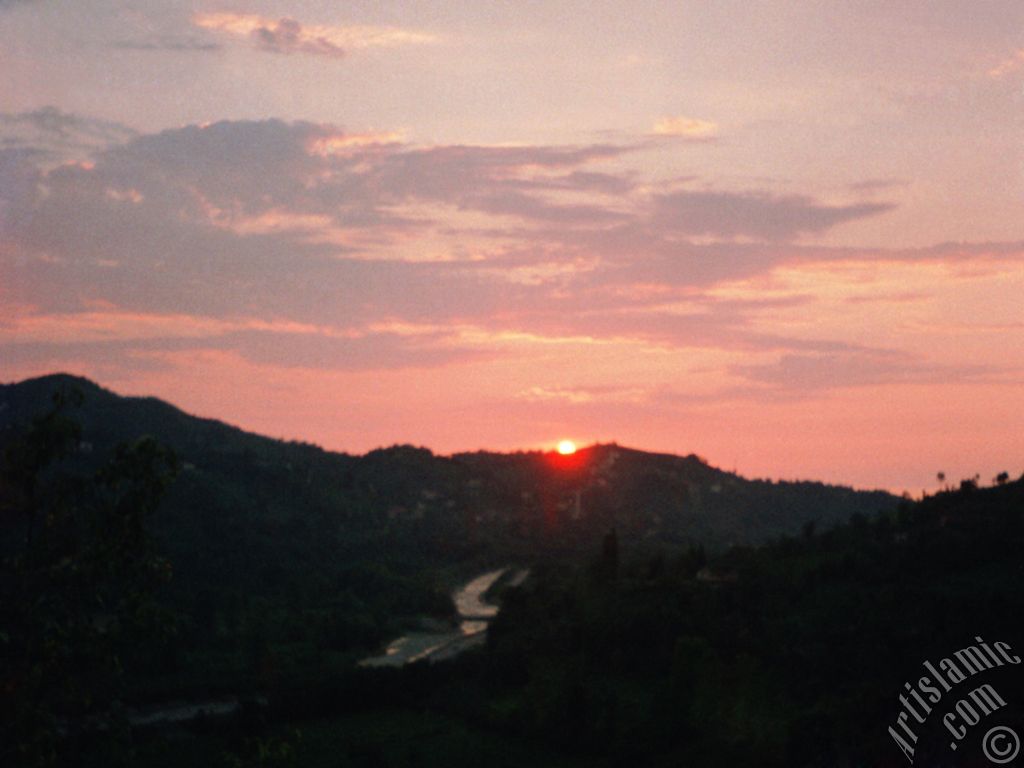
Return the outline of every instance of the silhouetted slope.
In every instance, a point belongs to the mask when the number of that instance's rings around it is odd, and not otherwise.
[[[60,374],[0,387],[0,430],[45,409],[53,392],[60,388],[79,389],[85,404],[73,414],[82,423],[86,449],[101,455],[116,443],[149,434],[175,450],[185,468],[167,504],[180,515],[202,517],[191,523],[217,529],[246,524],[276,538],[283,547],[290,541],[322,545],[366,544],[365,535],[374,530],[381,545],[416,541],[435,556],[461,556],[512,543],[563,547],[586,542],[615,524],[625,536],[725,545],[756,542],[799,531],[809,522],[825,528],[858,513],[872,515],[895,504],[893,496],[813,483],[754,482],[711,467],[698,457],[648,453],[612,445],[595,445],[569,457],[537,452],[507,454],[481,453],[439,457],[427,450],[398,445],[359,457],[326,451],[310,445],[259,437],[214,420],[195,418],[155,398],[124,398],[81,378]]]
[[[544,567],[522,588],[509,591],[489,638],[488,669],[504,682],[493,694],[507,723],[517,723],[523,736],[546,738],[574,755],[609,758],[609,764],[817,766],[906,765],[906,758],[888,731],[902,709],[898,697],[933,664],[978,641],[1007,642],[1017,655],[1024,647],[1024,480],[997,487],[946,492],[872,520],[862,517],[826,533],[785,540],[759,548],[740,548],[712,558],[706,568],[690,552],[668,557],[640,549],[627,550],[615,580],[599,569]],[[946,692],[925,724],[909,721],[917,735],[915,765],[985,765],[978,745],[982,734],[997,723],[1018,727],[1024,710],[1022,667],[1009,664],[985,671]],[[943,718],[958,702],[983,682],[992,684],[1008,705],[969,733],[954,753]]]
[[[150,434],[176,451],[182,469],[153,522],[160,549],[173,564],[174,577],[160,599],[174,618],[174,633],[139,650],[147,658],[134,667],[132,701],[231,693],[268,693],[277,722],[374,707],[434,710],[461,727],[551,745],[556,752],[614,764],[779,765],[856,765],[844,755],[868,755],[878,765],[894,754],[886,731],[901,684],[924,659],[963,645],[964,629],[1012,640],[1024,612],[1017,584],[1022,575],[1021,483],[940,495],[915,506],[888,495],[823,485],[749,480],[710,466],[698,457],[654,454],[614,445],[596,445],[566,457],[543,452],[436,455],[423,448],[395,446],[353,456],[253,435],[216,421],[195,418],[157,399],[121,397],[83,379],[60,375],[0,387],[0,448],[12,443],[58,389],[78,389],[85,400],[67,412],[83,424],[82,442],[61,469],[81,473],[99,466],[117,443]],[[473,568],[507,562],[530,563],[534,574],[522,587],[509,588],[485,654],[439,669],[411,669],[373,677],[353,669],[361,654],[412,626],[413,616],[450,614],[449,584]]]
[[[870,515],[893,508],[897,500],[886,492],[866,492],[814,482],[778,482],[746,479],[710,466],[697,455],[681,456],[645,452],[616,445],[594,445],[565,458],[551,453],[501,454],[488,453],[458,454],[453,458],[489,479],[492,494],[524,508],[550,506],[557,512],[556,528],[581,535],[587,528],[602,535],[613,525],[624,537],[709,545],[715,547],[766,541],[778,536],[799,533],[807,523],[825,529],[858,513]]]
[[[385,548],[410,548],[429,558],[453,559],[549,546],[562,548],[589,544],[613,524],[627,537],[712,545],[749,544],[799,532],[809,521],[826,528],[857,513],[873,514],[896,503],[892,496],[821,484],[749,480],[714,468],[698,458],[646,453],[615,445],[594,445],[569,458],[550,454],[464,454],[445,459],[411,446],[395,446],[358,457],[324,451],[313,445],[264,438],[213,420],[195,418],[153,397],[122,397],[79,377],[55,375],[0,387],[0,429],[9,429],[44,410],[56,389],[77,389],[84,394],[84,405],[73,414],[83,424],[83,461],[106,454],[114,444],[148,434],[173,448],[184,468],[169,497],[162,532],[173,543],[175,525],[190,529],[189,544],[222,542],[243,555],[256,538],[290,556],[326,547],[343,556],[371,556]]]
[[[625,547],[637,541],[682,548],[699,543],[713,550],[734,543],[752,543],[798,532],[811,521],[823,529],[856,514],[871,515],[894,506],[894,497],[817,484],[750,481],[711,467],[698,458],[652,454],[611,445],[597,445],[568,457],[538,452],[507,454],[479,453],[442,457],[422,448],[395,446],[355,456],[251,434],[214,420],[196,418],[154,398],[121,397],[85,379],[61,374],[0,387],[0,444],[15,439],[35,415],[48,410],[56,390],[79,390],[84,400],[66,411],[83,426],[80,448],[63,463],[66,471],[85,472],[99,467],[117,444],[150,435],[176,452],[180,469],[151,525],[159,548],[175,568],[168,594],[198,649],[224,648],[224,659],[209,659],[210,670],[254,658],[255,648],[287,642],[301,664],[305,653],[369,648],[398,630],[403,616],[451,613],[447,589],[455,579],[487,564],[530,561],[550,556],[588,559],[613,525]]]

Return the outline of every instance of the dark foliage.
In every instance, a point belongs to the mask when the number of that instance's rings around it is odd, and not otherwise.
[[[149,439],[122,445],[89,476],[66,472],[62,462],[78,444],[80,428],[66,413],[69,395],[56,395],[53,405],[22,434],[7,441],[0,471],[3,529],[0,569],[0,694],[0,762],[6,765],[45,765],[70,762],[81,750],[103,753],[108,764],[126,762],[128,754],[120,749],[116,701],[123,691],[123,670],[141,656],[135,650],[160,636],[166,628],[165,616],[152,598],[169,574],[168,563],[154,554],[145,526],[176,467],[173,455]]]
[[[880,754],[902,670],[972,618],[982,632],[997,609],[1018,607],[1006,594],[965,607],[978,588],[1006,582],[1014,527],[987,571],[965,556],[987,547],[1010,513],[988,490],[973,487],[898,513],[893,496],[817,484],[752,481],[715,469],[696,456],[675,457],[600,444],[566,458],[544,453],[436,455],[422,448],[395,446],[357,457],[251,435],[215,421],[193,418],[158,400],[118,397],[81,378],[54,376],[0,388],[0,444],[7,458],[2,489],[4,561],[2,651],[8,680],[4,742],[54,761],[54,745],[94,739],[97,722],[113,732],[120,700],[128,706],[233,694],[248,702],[226,725],[196,725],[193,742],[210,765],[333,764],[291,731],[295,725],[331,717],[341,731],[375,711],[382,734],[413,712],[434,719],[441,756],[422,753],[431,735],[346,750],[343,765],[479,764],[482,756],[512,765],[579,760],[587,764],[843,764],[847,754]],[[511,562],[535,566],[527,585],[503,590],[504,608],[484,653],[442,665],[373,672],[353,669],[354,661],[422,616],[450,617],[452,584],[483,567]],[[46,410],[54,390],[84,393],[70,420],[63,407]],[[966,503],[980,505],[969,526],[959,521]],[[1019,493],[1018,485],[1002,480],[1000,493]],[[855,751],[852,738],[869,734]]]

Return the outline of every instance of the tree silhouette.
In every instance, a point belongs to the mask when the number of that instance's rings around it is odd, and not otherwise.
[[[154,510],[177,465],[172,454],[149,439],[118,448],[108,462],[90,475],[71,472],[82,429],[65,412],[82,398],[62,393],[54,397],[52,409],[34,420],[30,428],[6,446],[0,479],[3,520],[0,571],[0,667],[5,671],[0,693],[0,764],[49,766],[77,760],[83,750],[102,741],[106,750],[117,738],[118,730],[110,706],[118,695],[124,666],[133,649],[136,634],[154,614],[149,609],[154,588],[169,576],[169,565],[154,555],[144,529],[144,518]]]
[[[601,569],[602,575],[609,580],[615,580],[618,574],[619,562],[618,540],[617,533],[614,526],[604,538],[602,546]]]

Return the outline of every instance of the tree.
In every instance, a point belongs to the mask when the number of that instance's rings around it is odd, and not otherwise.
[[[614,526],[604,538],[602,543],[601,572],[604,578],[611,580],[615,580],[618,574],[619,562],[618,539]]]
[[[154,616],[152,597],[157,585],[169,578],[170,566],[154,554],[143,521],[153,511],[176,470],[175,456],[149,438],[118,447],[111,459],[90,474],[76,455],[82,428],[65,414],[68,405],[80,403],[82,397],[61,393],[54,397],[53,407],[5,447],[0,475],[0,555],[0,669],[5,670],[0,689],[0,765],[53,765],[81,759],[83,750],[95,745],[110,746],[118,732],[110,707],[120,693],[124,668],[138,634]]]

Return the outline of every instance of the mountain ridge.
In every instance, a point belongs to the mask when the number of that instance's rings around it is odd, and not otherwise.
[[[175,451],[181,469],[150,523],[153,537],[177,569],[173,587],[186,602],[208,589],[237,594],[270,594],[302,586],[305,594],[326,598],[349,589],[354,597],[373,595],[380,608],[374,621],[384,623],[387,615],[443,610],[446,587],[482,568],[546,558],[585,559],[600,551],[602,538],[614,528],[623,547],[707,548],[709,553],[829,529],[857,515],[872,517],[894,510],[899,499],[884,492],[867,492],[819,483],[749,480],[711,466],[695,455],[653,454],[612,444],[591,445],[568,457],[551,452],[433,454],[429,449],[399,444],[357,456],[253,434],[215,419],[197,418],[157,398],[122,397],[89,380],[65,373],[0,386],[0,456],[37,414],[52,408],[54,391],[80,389],[82,404],[67,403],[67,415],[82,424],[81,445],[65,462],[69,471],[93,473],[119,444],[150,436]]]
[[[214,419],[200,419],[156,398],[124,398],[80,376],[54,375],[0,386],[0,455],[5,462],[36,416],[54,408],[53,392],[79,390],[83,397],[65,397],[65,415],[82,426],[76,449],[47,471],[43,482],[58,474],[94,479],[120,444],[149,435],[175,452],[180,471],[145,524],[155,550],[172,565],[173,578],[161,588],[160,602],[177,620],[177,641],[151,648],[152,675],[142,686],[149,694],[204,691],[221,693],[263,681],[267,670],[345,669],[427,616],[450,619],[455,613],[449,593],[455,584],[483,570],[514,564],[523,567],[556,563],[589,567],[613,540],[624,559],[686,564],[771,541],[804,538],[859,517],[881,519],[896,509],[897,497],[810,482],[795,483],[749,480],[708,465],[695,455],[652,454],[611,444],[593,445],[566,457],[553,452],[434,454],[427,449],[401,444],[355,456],[252,434]],[[30,507],[28,516],[6,515],[0,520],[0,556],[15,554],[25,545],[24,521],[37,512]]]
[[[50,396],[62,388],[79,389],[86,395],[99,395],[109,401],[115,400],[127,404],[164,409],[173,418],[193,421],[209,430],[226,430],[252,439],[287,445],[297,445],[316,450],[328,455],[358,459],[398,450],[424,451],[434,458],[471,461],[483,457],[489,459],[555,456],[555,450],[521,449],[505,451],[482,449],[443,453],[435,451],[429,447],[405,443],[378,446],[361,454],[344,450],[331,449],[300,439],[277,438],[240,427],[218,418],[195,415],[172,403],[152,395],[122,395],[84,376],[65,372],[56,372],[0,385],[0,427],[4,426],[4,410],[10,406],[4,399],[17,390],[31,390],[33,399],[40,401],[40,395]],[[848,489],[864,493],[890,493],[882,488],[854,488],[850,485],[824,482],[812,479],[751,478],[713,465],[695,452],[684,454],[661,451],[652,451],[613,442],[606,443],[597,442],[578,448],[576,456],[584,456],[613,449],[622,454],[641,457],[654,462],[679,461],[701,466],[724,477],[736,478],[748,482],[764,482],[778,484],[818,484],[828,487]]]

